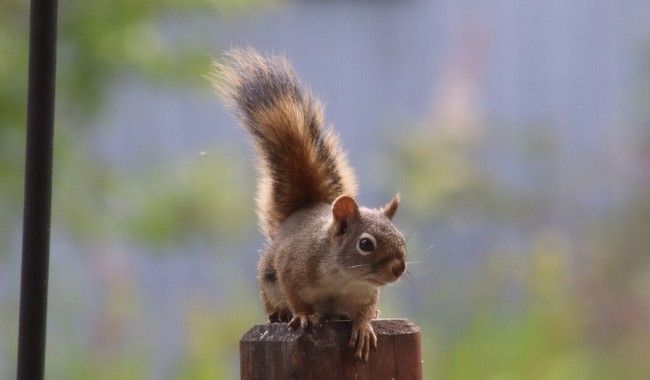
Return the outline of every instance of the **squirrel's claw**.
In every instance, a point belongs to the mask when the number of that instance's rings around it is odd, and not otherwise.
[[[371,347],[375,350],[377,349],[377,338],[369,322],[354,322],[353,324],[351,336],[349,343],[350,348],[355,349],[354,356],[358,359],[366,363],[368,359]]]
[[[299,325],[302,329],[307,329],[310,327],[316,329],[320,328],[320,322],[322,317],[319,313],[314,313],[309,315],[307,314],[297,314],[289,323],[289,328],[293,330],[297,329]]]

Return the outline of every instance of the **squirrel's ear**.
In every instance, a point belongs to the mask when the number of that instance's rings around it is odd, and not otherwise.
[[[399,193],[392,198],[391,202],[385,205],[382,211],[385,216],[392,220],[392,219],[396,213],[399,205]]]
[[[359,215],[359,208],[357,203],[352,197],[345,195],[338,197],[334,202],[332,206],[332,213],[335,220],[340,223],[346,222],[350,220],[350,219]]]

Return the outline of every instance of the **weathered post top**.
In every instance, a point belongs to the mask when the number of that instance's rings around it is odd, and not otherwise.
[[[372,352],[366,364],[355,360],[352,349],[347,346],[351,331],[351,321],[326,322],[318,329],[304,332],[301,328],[292,332],[286,323],[277,323],[257,325],[244,334],[240,341],[240,357],[241,379],[246,380],[302,379],[323,380],[349,379],[360,380],[366,379],[378,380],[387,379],[418,380],[422,379],[422,365],[420,329],[416,325],[405,319],[380,319],[371,321],[378,340],[378,349]]]

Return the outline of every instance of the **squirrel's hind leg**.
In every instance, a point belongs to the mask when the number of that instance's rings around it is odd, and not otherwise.
[[[274,275],[262,275],[260,281],[260,293],[268,320],[269,323],[289,322],[293,317],[293,316],[286,302],[277,280]]]

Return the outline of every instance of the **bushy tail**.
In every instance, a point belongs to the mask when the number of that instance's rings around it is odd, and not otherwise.
[[[241,125],[253,138],[258,156],[260,177],[257,202],[258,214],[263,232],[271,239],[283,221],[294,211],[317,202],[332,203],[337,196],[345,194],[355,196],[357,187],[355,177],[341,148],[337,137],[331,129],[323,127],[323,106],[310,90],[303,87],[286,59],[278,56],[263,56],[251,49],[235,49],[226,54],[228,58],[223,64],[215,63],[211,79],[227,105],[235,109]]]

